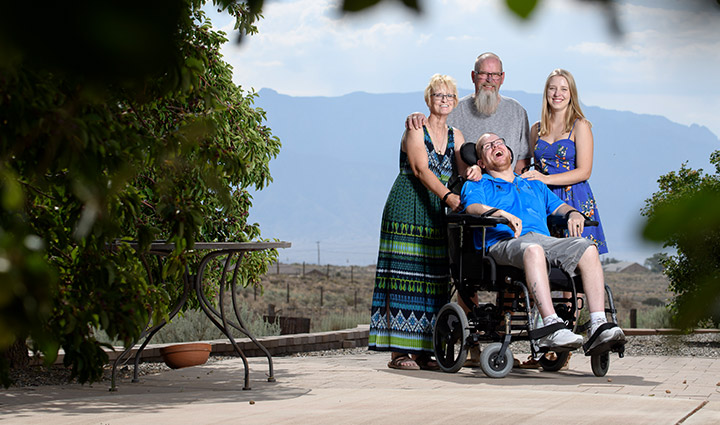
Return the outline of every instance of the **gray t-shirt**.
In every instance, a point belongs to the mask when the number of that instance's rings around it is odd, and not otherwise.
[[[505,139],[506,145],[510,147],[514,153],[513,168],[517,159],[526,159],[530,158],[529,147],[529,124],[526,110],[514,99],[502,96],[496,113],[492,115],[484,115],[477,112],[472,94],[459,100],[457,107],[448,116],[448,124],[459,129],[463,134],[466,141],[475,143],[481,135],[487,132],[491,132]]]

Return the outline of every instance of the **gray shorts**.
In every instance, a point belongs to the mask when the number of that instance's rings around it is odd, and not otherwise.
[[[516,238],[500,241],[489,248],[488,252],[498,265],[507,265],[524,269],[523,258],[525,249],[531,245],[540,245],[544,250],[549,264],[562,269],[572,276],[576,275],[577,264],[582,256],[589,247],[595,245],[592,241],[582,237],[557,238],[531,232]]]

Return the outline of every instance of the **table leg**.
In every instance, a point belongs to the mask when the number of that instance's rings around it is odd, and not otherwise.
[[[134,362],[133,378],[131,382],[135,383],[139,382],[138,371],[139,362],[143,351],[155,334],[168,323],[164,320],[159,324],[147,329],[143,331],[138,340],[145,338],[142,344],[135,355]],[[188,267],[183,274],[183,293],[173,308],[169,315],[169,320],[172,320],[180,311],[187,301],[191,283]],[[116,359],[113,363],[111,375],[111,384],[110,391],[117,391],[116,380],[117,368],[124,358],[132,349],[136,343],[135,341],[131,346],[123,351]],[[164,251],[158,252],[151,252],[149,253],[155,255],[158,260],[160,271],[162,268],[162,263],[161,258],[168,254]],[[150,268],[144,258],[142,260],[148,274],[149,283],[152,285],[153,281]]]
[[[242,322],[237,300],[235,294],[235,288],[238,275],[240,262],[245,251],[231,250],[222,250],[207,254],[202,260],[199,266],[195,287],[197,296],[200,301],[200,306],[208,317],[229,339],[235,350],[242,359],[245,367],[245,385],[243,389],[250,390],[249,379],[249,369],[246,357],[235,341],[230,331],[231,327],[238,330],[251,339],[254,344],[264,352],[268,360],[269,366],[269,373],[268,382],[275,382],[273,371],[272,358],[268,350],[247,330]],[[219,287],[218,302],[220,311],[218,312],[206,297],[202,287],[205,269],[210,260],[223,255],[227,255],[219,283]],[[238,259],[235,264],[235,268],[230,284],[234,310],[238,323],[228,321],[225,312],[224,300],[225,284],[228,271],[232,262],[233,255],[238,253]],[[221,324],[216,318],[220,318]]]
[[[206,297],[202,286],[205,269],[209,261],[218,256],[226,254],[232,256],[232,252],[219,251],[207,254],[201,261],[195,281],[195,289],[199,302],[201,308],[214,325],[224,333],[231,343],[237,354],[241,357],[244,367],[244,385],[243,390],[250,390],[249,375],[249,367],[247,359],[242,351],[237,344],[228,328],[226,319],[224,313],[222,294],[224,289],[224,280],[227,270],[227,262],[224,269],[222,277],[219,282],[220,294],[219,302],[221,311],[218,313]],[[218,322],[214,316],[220,317],[222,323]]]
[[[268,361],[269,369],[268,382],[275,382],[273,367],[272,357],[268,350],[249,332],[247,330],[242,320],[236,293],[235,289],[237,280],[237,275],[239,268],[239,263],[242,258],[243,254],[241,253],[236,263],[236,267],[231,282],[231,295],[232,303],[235,315],[240,325],[238,329],[253,341],[254,344],[263,351]]]

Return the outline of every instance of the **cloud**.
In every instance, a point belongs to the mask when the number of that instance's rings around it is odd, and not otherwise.
[[[467,13],[474,14],[481,12],[489,12],[491,11],[496,12],[501,9],[506,9],[502,2],[494,0],[443,0],[442,3],[443,7],[455,9],[460,15],[469,14]]]
[[[669,8],[667,1],[643,4],[623,4],[617,9],[626,31],[621,43],[583,41],[567,47],[567,51],[594,61],[601,59],[597,64],[598,71],[607,72],[606,83],[626,85],[628,92],[639,92],[649,95],[662,87],[663,94],[685,95],[689,93],[702,96],[712,92],[718,93],[720,89],[720,79],[715,71],[720,65],[720,28],[717,24],[720,14],[694,8]]]
[[[388,43],[388,39],[397,40],[406,36],[414,31],[413,26],[408,22],[400,23],[378,23],[370,27],[348,32],[344,34],[336,40],[339,46],[346,50],[351,49],[361,49],[366,50],[370,49],[377,53],[377,49],[385,50],[394,48],[393,44]]]
[[[720,125],[702,111],[691,112],[708,103],[706,98],[720,94],[720,78],[715,70],[720,69],[720,14],[685,7],[686,3],[669,0],[635,0],[618,2],[617,12],[626,35],[619,41],[609,33],[606,18],[599,7],[577,0],[543,0],[527,22],[512,16],[502,0],[423,0],[424,14],[418,17],[398,2],[385,1],[368,12],[344,15],[339,14],[339,0],[266,1],[258,35],[247,38],[240,47],[231,42],[223,48],[223,53],[234,68],[234,79],[238,84],[258,88],[267,87],[291,95],[340,95],[355,91],[382,92],[406,92],[423,89],[430,74],[439,73],[455,76],[463,88],[469,88],[468,73],[476,56],[485,51],[494,51],[501,56],[508,74],[503,89],[539,93],[547,73],[558,67],[569,69],[577,77],[581,92],[604,93],[602,106],[613,108],[613,101],[630,96],[646,99],[648,103],[630,101],[636,112],[658,113],[658,105],[653,103],[653,95],[684,96],[697,101],[663,105],[664,115],[687,123],[689,113],[708,121],[698,121],[720,132]]]
[[[590,42],[583,42],[569,47],[565,50],[569,52],[574,52],[585,55],[590,55],[595,57],[608,58],[618,58],[637,57],[639,52],[635,49],[615,46],[608,43]]]

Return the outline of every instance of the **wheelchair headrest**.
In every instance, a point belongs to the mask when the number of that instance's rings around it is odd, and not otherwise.
[[[476,164],[478,159],[476,152],[476,144],[472,142],[465,142],[461,147],[460,151],[461,157],[466,164],[470,166]]]
[[[461,157],[466,164],[470,166],[476,164],[478,160],[476,149],[476,142],[465,142],[461,147],[460,151]],[[511,148],[507,146],[511,156],[511,161],[515,160],[514,159],[514,153]]]

